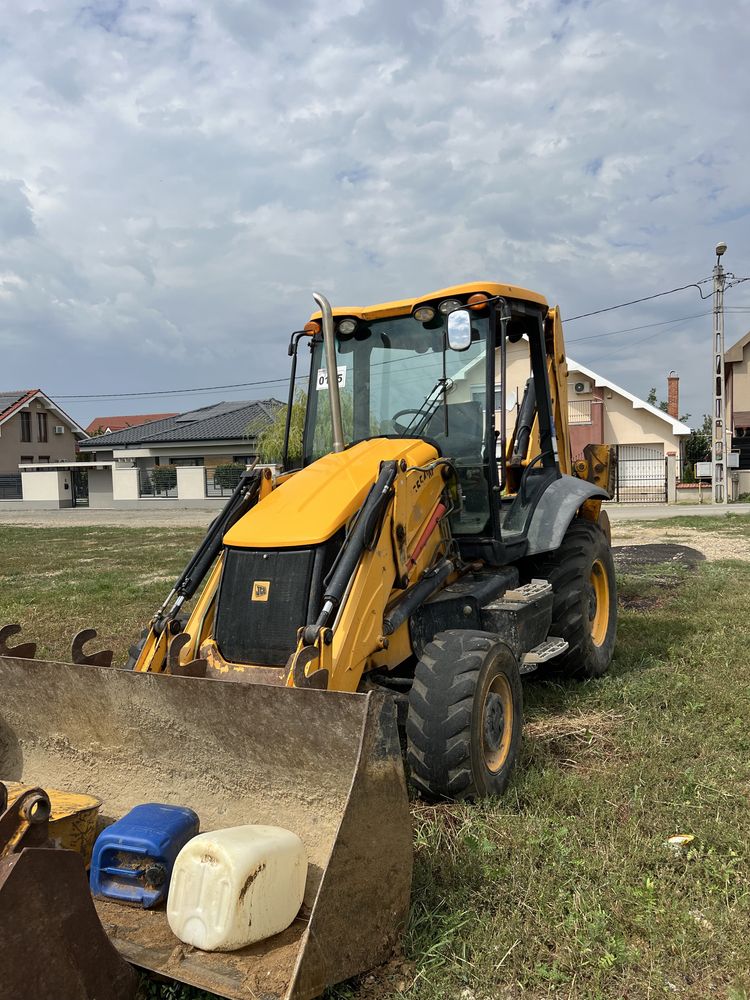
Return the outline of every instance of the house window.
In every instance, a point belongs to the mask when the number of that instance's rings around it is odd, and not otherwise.
[[[38,433],[38,442],[47,442],[48,438],[47,414],[43,412],[37,413]]]
[[[50,461],[50,456],[48,455],[40,455],[38,458],[38,462],[41,463],[49,463]]]
[[[23,412],[20,414],[21,426],[21,442],[31,442],[31,414],[28,412]]]
[[[483,410],[485,402],[485,385],[473,385],[471,388],[471,398],[473,402],[478,402]],[[503,392],[501,383],[495,383],[494,389],[496,413],[501,409]],[[515,392],[510,391],[506,400],[506,409],[510,412],[515,406],[517,401]]]
[[[34,461],[34,455],[20,455],[20,464],[32,464]]]
[[[204,463],[203,457],[170,457],[168,461],[170,465],[177,467],[202,467]]]
[[[485,385],[471,385],[471,400],[480,404],[484,409],[485,397]],[[494,388],[495,394],[495,405],[498,406],[502,393],[502,387],[501,383],[496,383]]]

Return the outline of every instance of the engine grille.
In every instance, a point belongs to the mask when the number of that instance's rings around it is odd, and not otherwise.
[[[263,550],[227,549],[219,594],[215,631],[216,642],[223,657],[231,662],[273,666],[283,666],[296,646],[296,632],[306,621],[315,553],[315,549],[289,550]]]

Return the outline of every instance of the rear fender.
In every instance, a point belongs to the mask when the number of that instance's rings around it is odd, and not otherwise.
[[[608,500],[609,496],[606,491],[586,481],[571,476],[564,475],[552,482],[540,498],[533,513],[528,531],[528,547],[526,555],[533,555],[557,549],[561,544],[568,527],[582,504],[591,499]]]

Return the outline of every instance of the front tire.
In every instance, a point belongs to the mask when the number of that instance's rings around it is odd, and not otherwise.
[[[520,746],[522,727],[522,691],[517,661],[509,647],[492,634],[471,630],[447,630],[436,635],[417,664],[413,685],[410,692],[407,725],[407,758],[414,786],[429,798],[469,799],[502,794],[513,770]]]
[[[567,640],[570,649],[563,655],[551,661],[549,666],[553,671],[577,678],[594,678],[602,676],[610,666],[615,646],[617,622],[617,594],[615,572],[610,545],[602,529],[594,522],[576,518],[570,524],[559,548],[555,551],[528,559],[524,568],[524,579],[546,578],[553,587],[553,607],[550,634]]]

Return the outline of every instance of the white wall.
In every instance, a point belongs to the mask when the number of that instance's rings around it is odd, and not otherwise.
[[[50,470],[37,472],[21,472],[23,500],[30,506],[53,509],[72,507],[72,494],[70,473],[62,470]]]
[[[110,467],[106,469],[88,469],[89,507],[93,509],[111,509],[113,505],[113,471]]]
[[[205,469],[202,467],[187,467],[177,467],[176,471],[177,475],[177,492],[180,500],[203,500],[205,497]]]
[[[138,478],[138,469],[124,469],[114,468],[112,477],[113,485],[113,499],[116,501],[130,501],[139,499]]]

